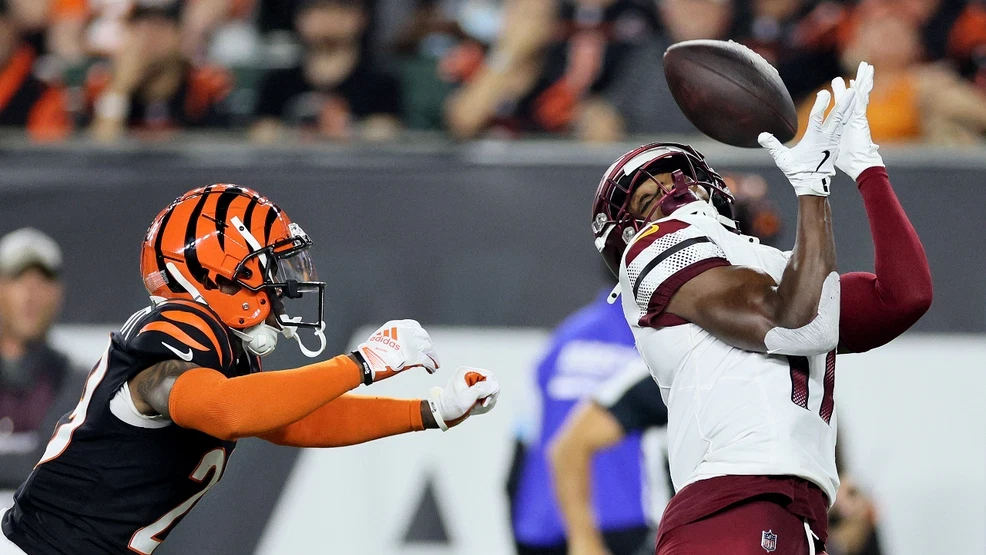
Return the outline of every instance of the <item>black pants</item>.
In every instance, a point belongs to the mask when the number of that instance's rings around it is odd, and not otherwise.
[[[650,553],[654,553],[654,545],[646,546],[650,536],[648,527],[636,527],[606,532],[603,535],[606,546],[613,555],[639,555],[644,548]],[[535,546],[519,543],[516,543],[517,555],[567,555],[567,545],[563,543],[551,546]]]

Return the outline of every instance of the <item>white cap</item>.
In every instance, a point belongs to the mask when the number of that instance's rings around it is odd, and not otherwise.
[[[62,255],[58,244],[49,236],[33,228],[22,228],[3,236],[0,240],[0,276],[9,277],[15,277],[29,267],[34,266],[40,267],[50,275],[57,276],[61,269],[62,263]]]

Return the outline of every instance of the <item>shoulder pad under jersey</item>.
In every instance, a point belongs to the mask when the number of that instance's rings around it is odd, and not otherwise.
[[[169,300],[150,309],[145,316],[139,318],[122,331],[130,351],[147,365],[167,360],[181,360],[225,373],[234,365],[232,346],[227,327],[205,306],[190,301]]]
[[[729,265],[725,252],[700,228],[677,219],[670,219],[651,224],[636,236],[625,251],[621,273],[621,281],[630,288],[623,293],[632,295],[639,310],[638,323],[642,326],[669,325],[680,321],[671,322],[666,318],[660,318],[672,296],[684,283],[712,267]]]

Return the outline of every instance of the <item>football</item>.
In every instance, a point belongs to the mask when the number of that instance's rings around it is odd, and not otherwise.
[[[771,132],[783,143],[795,137],[798,125],[795,105],[777,70],[753,50],[732,41],[706,40],[690,40],[669,46],[664,55],[664,70],[668,85],[677,104],[692,124],[702,132],[715,140],[738,147],[758,148],[757,136],[762,132]]]

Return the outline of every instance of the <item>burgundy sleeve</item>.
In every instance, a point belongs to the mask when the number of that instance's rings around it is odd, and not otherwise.
[[[840,352],[862,352],[884,345],[900,335],[914,324],[929,309],[932,298],[932,283],[930,269],[923,246],[892,189],[886,169],[882,167],[873,167],[864,171],[857,180],[869,221],[875,254],[875,273],[855,272],[841,275]]]

